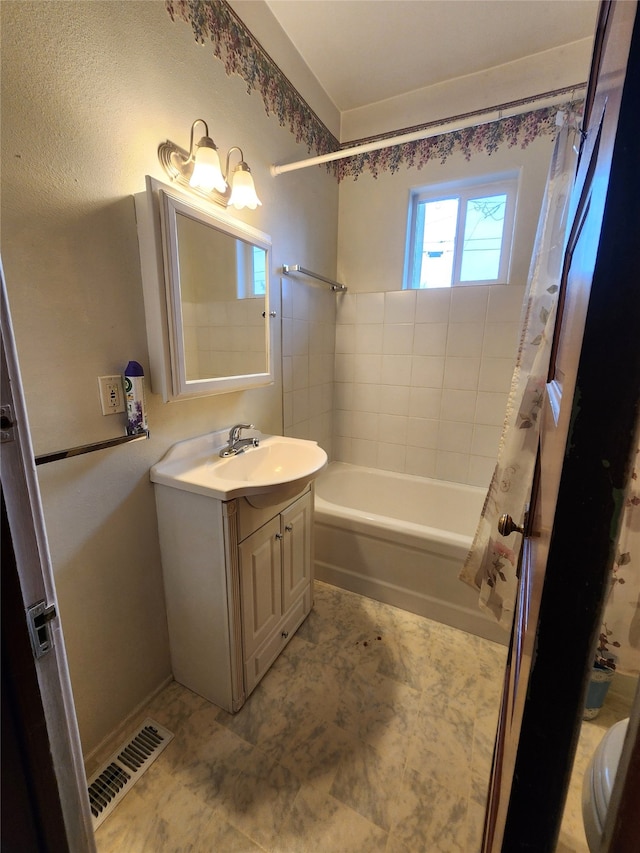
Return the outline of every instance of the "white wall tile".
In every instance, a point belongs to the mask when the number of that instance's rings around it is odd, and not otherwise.
[[[405,444],[389,444],[382,442],[378,446],[377,466],[383,470],[387,470],[401,473],[405,471],[406,449]]]
[[[285,392],[293,390],[293,360],[291,356],[282,356],[282,375],[283,389]]]
[[[349,437],[352,436],[353,413],[349,410],[349,411],[337,409],[334,413],[334,430],[336,435],[341,437],[345,436]]]
[[[497,460],[485,457],[470,455],[469,459],[468,484],[473,485],[480,486],[488,489],[495,466]]]
[[[400,444],[405,445],[407,438],[407,418],[403,416],[386,414],[382,413],[378,415],[378,441],[390,444]]]
[[[476,409],[476,403],[477,393],[473,390],[444,389],[442,395],[442,403],[440,413],[443,420],[473,422]]]
[[[488,286],[459,286],[452,289],[451,306],[449,321],[453,323],[478,322],[485,323],[489,292]]]
[[[436,474],[436,462],[437,452],[435,449],[431,449],[416,447],[408,447],[405,459],[405,472],[413,475],[425,477],[434,478]]]
[[[418,356],[413,358],[411,378],[411,385],[424,388],[441,388],[443,384],[445,368],[445,359],[442,357],[430,356]]]
[[[416,298],[416,291],[412,290],[405,290],[401,291],[389,291],[385,293],[384,311],[385,313],[384,319],[385,323],[395,324],[400,323],[413,323],[415,320]]]
[[[379,414],[368,412],[354,412],[351,424],[351,433],[354,438],[364,439],[372,441],[379,441]]]
[[[442,479],[451,482],[456,482],[463,483],[467,482],[469,462],[469,458],[468,454],[443,451],[438,451],[436,455],[436,469],[435,478]]]
[[[485,330],[482,355],[488,357],[501,357],[516,359],[519,342],[520,327],[518,323],[508,323],[487,323]]]
[[[459,422],[446,421],[440,420],[438,431],[438,450],[454,452],[469,453],[471,448],[473,432],[473,425]]]
[[[519,322],[520,320],[525,290],[525,286],[507,285],[493,285],[488,288],[489,292],[489,298],[487,314],[487,322]]]
[[[377,293],[360,293],[356,294],[356,323],[382,323],[384,320],[384,293],[379,292]]]
[[[309,417],[314,419],[320,417],[324,410],[323,386],[317,385],[309,387]]]
[[[421,290],[416,292],[416,323],[448,323],[451,303],[451,289],[447,288],[441,288],[437,289]]]
[[[293,319],[293,355],[297,355],[308,354],[309,350],[309,323],[303,320]]]
[[[336,353],[355,353],[355,325],[338,325],[336,328],[336,337],[335,341]]]
[[[336,436],[334,436],[332,447],[333,451],[333,460],[340,461],[352,462],[352,441],[351,437]]]
[[[447,345],[448,324],[444,323],[420,323],[415,325],[413,343],[413,355],[445,356]]]
[[[412,447],[421,448],[429,448],[436,449],[438,446],[438,441],[439,421],[435,419],[409,417],[407,423],[407,444]]]
[[[285,318],[283,318],[281,326],[282,332],[282,354],[289,356],[293,355],[293,320]]]
[[[489,457],[495,460],[497,457],[499,442],[501,434],[501,428],[498,426],[475,424],[473,431],[473,437],[471,447],[471,453],[477,456],[484,456]]]
[[[462,390],[476,390],[478,387],[478,380],[480,368],[480,358],[465,358],[447,357],[444,372],[444,387]]]
[[[309,356],[309,380],[310,384],[324,384],[328,382],[332,382],[334,378],[334,358],[333,353]]]
[[[308,418],[309,406],[309,388],[303,388],[292,392],[293,408],[293,425]]]
[[[340,292],[336,296],[336,320],[337,324],[356,324],[357,311],[356,294]]]
[[[484,330],[483,324],[477,323],[451,323],[448,330],[446,354],[452,357],[479,357],[482,353]]]
[[[369,441],[356,438],[352,438],[351,443],[351,460],[354,464],[366,467],[376,467],[378,452],[378,443],[373,441]]]
[[[354,351],[357,353],[383,353],[383,332],[384,326],[381,324],[359,324],[355,326],[355,347]]]
[[[379,411],[383,413],[407,416],[409,412],[410,386],[401,386],[381,385],[379,391]]]
[[[514,360],[498,358],[483,358],[481,363],[478,384],[478,390],[493,392],[498,392],[509,388],[513,372]]]
[[[410,388],[409,405],[409,416],[416,417],[438,419],[441,406],[442,390],[437,388],[413,387]]]
[[[382,375],[383,356],[374,354],[357,354],[353,356],[354,362],[354,369],[353,378],[355,382],[364,383],[373,383],[380,384]]]
[[[312,292],[312,286],[301,282],[294,282],[294,287],[292,292],[293,298],[293,319],[309,320],[311,316],[311,307],[313,299]]]
[[[359,412],[376,412],[380,411],[380,385],[376,383],[353,383],[353,410]]]
[[[298,390],[309,386],[309,361],[308,356],[293,356],[293,390]]]
[[[334,399],[334,403],[335,409],[351,409],[355,408],[354,403],[354,384],[347,382],[335,382]]]
[[[352,354],[348,354],[336,353],[335,362],[335,380],[338,382],[353,381],[354,377],[354,362],[355,356]]]
[[[504,420],[508,398],[508,392],[493,392],[479,391],[477,395],[476,411],[474,419],[475,423],[502,426]]]
[[[382,362],[381,383],[389,385],[394,384],[407,386],[411,384],[412,366],[412,357],[409,355],[382,355]]]
[[[285,392],[283,395],[283,423],[285,428],[289,428],[293,423],[293,392]]]
[[[512,371],[519,324],[510,317],[518,300],[514,294],[484,286],[424,291],[396,291],[334,295],[337,326],[298,319],[306,328],[308,367],[307,423],[310,430],[320,430],[326,402],[335,399],[334,457],[361,464],[462,481],[469,477],[475,482],[486,479],[488,467],[494,463]],[[290,349],[302,358],[283,363],[283,383],[301,391],[306,377],[299,341],[293,341]],[[327,300],[310,301],[304,307],[316,318],[329,312]],[[295,423],[303,424],[301,403],[290,402]],[[330,351],[335,345],[335,359],[323,354],[323,347]],[[485,323],[490,305],[493,313],[491,323]],[[325,371],[320,366],[322,357],[326,358]],[[283,341],[288,335],[283,325]]]
[[[403,324],[384,324],[383,347],[384,354],[391,354],[400,355],[411,354],[413,348],[414,324],[401,323]]]

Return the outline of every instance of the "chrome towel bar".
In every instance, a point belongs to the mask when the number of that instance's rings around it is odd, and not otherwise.
[[[346,291],[347,287],[344,285],[331,279],[311,271],[297,264],[293,265],[284,264],[282,268],[283,275],[289,275],[298,273],[318,280],[330,285],[333,291]]]
[[[40,455],[35,457],[35,462],[36,466],[104,449],[139,440],[149,438],[149,433],[146,432],[138,434],[132,435],[127,435],[94,443],[78,446],[64,450]]]

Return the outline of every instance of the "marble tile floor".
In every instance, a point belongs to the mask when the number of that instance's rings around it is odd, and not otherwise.
[[[95,833],[99,853],[205,853],[250,853],[255,850],[270,853],[446,853],[472,853],[479,850],[506,648],[393,607],[317,582],[314,609],[238,714],[230,715],[178,684],[170,683],[128,727],[125,736],[148,715],[175,733],[175,738]],[[97,767],[117,744],[117,739],[95,761]]]

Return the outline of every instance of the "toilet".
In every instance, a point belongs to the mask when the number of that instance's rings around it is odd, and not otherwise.
[[[582,790],[582,810],[586,837],[591,853],[596,853],[600,848],[600,841],[613,786],[629,720],[625,719],[615,724],[607,731],[594,753],[585,773]]]

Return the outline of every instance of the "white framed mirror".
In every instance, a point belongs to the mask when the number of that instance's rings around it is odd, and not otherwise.
[[[146,191],[135,196],[150,362],[152,391],[162,395],[165,401],[237,391],[269,384],[274,381],[270,330],[269,277],[271,258],[271,242],[268,236],[208,204],[146,176]]]

